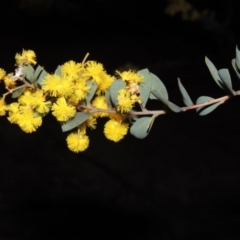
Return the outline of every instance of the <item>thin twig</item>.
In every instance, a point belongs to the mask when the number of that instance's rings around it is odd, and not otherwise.
[[[227,95],[222,97],[208,101],[203,103],[197,104],[190,106],[185,107],[181,107],[182,112],[199,108],[214,104],[215,103],[219,103],[219,102],[223,103],[235,96],[229,95]],[[149,110],[145,109],[144,111],[130,111],[127,113],[125,113],[132,116],[136,116],[153,115],[156,117],[156,116],[163,115],[167,113],[167,111],[163,110]],[[82,104],[77,106],[78,110],[87,109],[91,110],[91,112],[95,112],[114,113],[119,113],[117,110],[113,109],[103,109],[94,107],[91,105],[89,105],[87,106]],[[236,96],[240,95],[240,90],[236,92]]]

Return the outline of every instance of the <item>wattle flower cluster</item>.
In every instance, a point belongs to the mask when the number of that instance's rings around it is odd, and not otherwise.
[[[2,116],[7,114],[7,118],[11,123],[19,125],[21,129],[27,133],[31,133],[41,126],[43,117],[50,112],[60,122],[63,131],[73,131],[66,137],[68,148],[74,152],[80,152],[86,150],[89,145],[89,139],[87,132],[87,128],[96,129],[97,119],[104,117],[108,118],[103,131],[107,139],[117,142],[123,138],[128,132],[129,125],[127,113],[132,110],[136,103],[141,103],[141,98],[139,94],[139,84],[144,81],[143,76],[133,71],[117,72],[117,74],[121,79],[116,80],[116,77],[107,74],[102,64],[84,59],[82,63],[77,63],[71,60],[58,67],[53,74],[48,73],[40,65],[35,69],[31,66],[36,64],[36,56],[33,50],[23,50],[21,54],[17,53],[15,57],[17,67],[14,73],[7,74],[5,70],[0,69],[0,80],[4,82],[7,91],[0,100],[0,115]],[[116,97],[118,104],[114,107],[111,102],[106,96],[109,92],[110,87],[114,81],[122,82],[126,85],[117,93]],[[17,101],[9,104],[6,103],[6,95],[12,94],[12,98],[17,98]]]
[[[5,70],[0,69],[0,81],[4,82],[7,91],[0,99],[0,116],[7,115],[7,118],[11,123],[19,125],[22,130],[28,133],[34,132],[42,123],[42,118],[50,112],[60,123],[63,132],[71,131],[66,140],[70,150],[77,153],[86,150],[89,145],[89,138],[87,134],[88,129],[95,129],[99,118],[107,118],[103,132],[107,139],[116,142],[120,141],[128,132],[141,140],[149,134],[156,117],[163,115],[169,112],[179,113],[194,109],[201,116],[207,115],[213,111],[219,106],[231,98],[240,95],[240,90],[236,91],[233,88],[231,77],[228,69],[217,69],[213,63],[205,56],[205,62],[215,82],[227,95],[219,98],[215,98],[207,96],[201,96],[194,102],[178,77],[178,86],[183,98],[184,107],[179,106],[169,100],[169,95],[165,86],[161,80],[147,69],[143,69],[137,72],[131,70],[120,72],[116,70],[116,76],[112,76],[107,73],[101,64],[94,61],[86,61],[88,53],[81,63],[77,63],[71,60],[58,67],[53,74],[47,73],[44,68],[39,65],[34,69],[31,65],[36,65],[36,54],[31,50],[24,51],[20,54],[16,54],[15,58],[17,67],[14,73],[7,74]],[[232,65],[237,76],[240,80],[240,51],[236,47],[236,58],[232,60]],[[157,100],[161,102],[163,109],[157,110],[147,110],[148,99],[153,100]],[[16,102],[6,103],[6,96],[9,95],[18,100]]]

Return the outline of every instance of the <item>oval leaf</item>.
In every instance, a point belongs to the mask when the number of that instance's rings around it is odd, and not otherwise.
[[[124,89],[126,85],[125,81],[124,81],[120,79],[116,79],[118,80],[114,80],[114,81],[110,87],[109,89],[110,91],[111,100],[114,106],[117,107],[118,103],[117,98],[119,90],[123,89],[123,87]]]
[[[173,112],[178,113],[182,111],[182,109],[180,107],[173,103],[169,101],[168,100],[167,105]]]
[[[139,85],[140,91],[140,95],[142,102],[142,106],[145,107],[147,102],[149,98],[152,82],[152,81],[149,70],[147,69],[143,69],[137,72],[142,75],[144,78],[144,82]]]
[[[182,84],[180,80],[180,78],[178,78],[178,85],[181,93],[183,97],[183,101],[186,106],[189,106],[194,105],[194,104],[186,90]]]
[[[47,72],[43,69],[36,81],[37,81],[38,84],[42,85],[42,80],[47,76]]]
[[[12,98],[16,98],[22,94],[26,87],[21,87],[23,88],[20,88],[13,92],[11,95]]]
[[[240,68],[240,50],[239,52],[237,45],[236,48],[236,66],[239,70]]]
[[[153,95],[155,98],[156,99],[157,99],[163,102],[163,103],[167,103],[168,102],[167,99],[166,100],[160,90],[156,89],[155,89],[151,91]]]
[[[180,107],[171,102],[164,98],[160,90],[155,89],[155,90],[152,91],[152,93],[156,98],[157,99],[158,99],[164,103],[169,109],[177,113],[181,112],[183,110]]]
[[[232,88],[232,83],[230,74],[228,69],[220,69],[218,72],[221,79],[224,84],[224,85],[231,94],[235,96],[236,94],[234,90]]]
[[[232,59],[232,62],[231,62],[236,74],[239,79],[240,79],[240,75],[237,68],[236,64],[236,60],[234,59]]]
[[[142,139],[146,137],[148,135],[154,120],[154,118],[152,117],[142,117],[138,119],[137,119],[131,127],[129,132],[137,138]]]
[[[24,69],[24,71],[27,73],[25,75],[27,79],[31,82],[35,81],[34,80],[34,69],[29,63]]]
[[[151,73],[150,73],[152,81],[151,91],[150,95],[150,99],[157,99],[154,95],[153,93],[152,95],[152,91],[156,89],[161,91],[163,97],[167,100],[168,100],[168,95],[167,90],[164,84],[163,83],[155,74]]]
[[[90,86],[90,90],[86,97],[86,101],[88,105],[89,104],[95,94],[96,91],[98,86],[97,85],[91,78],[88,82],[87,80],[87,84],[85,85]]]
[[[214,104],[202,107],[197,108],[196,110],[199,114],[201,116],[207,115],[207,114],[212,112],[214,110],[221,104],[223,103],[221,102],[217,102],[219,103],[214,103]],[[198,98],[196,104],[199,104],[204,103],[209,101],[214,100],[214,98],[206,96],[202,96]]]
[[[214,98],[206,96],[202,96],[198,98],[196,102],[196,104],[199,104],[213,100],[214,100]]]
[[[112,109],[112,104],[110,94],[110,90],[109,89],[107,90],[106,91],[105,95],[107,104],[109,109]]]
[[[213,63],[206,57],[205,58],[205,62],[213,78],[220,88],[223,88],[221,84],[220,85],[221,80],[219,75],[218,72],[218,71]]]
[[[54,73],[54,74],[59,76],[62,77],[62,74],[61,67],[59,64]]]
[[[65,132],[71,130],[87,120],[92,114],[93,113],[83,112],[77,112],[75,116],[71,119],[61,125],[62,131]]]
[[[203,116],[208,114],[215,110],[221,103],[222,105],[222,102],[218,102],[218,103],[213,104],[209,106],[198,108],[197,111],[201,117],[202,116]]]
[[[40,75],[40,74],[43,69],[43,67],[39,65],[38,65],[35,71],[34,76],[34,80],[37,80]]]

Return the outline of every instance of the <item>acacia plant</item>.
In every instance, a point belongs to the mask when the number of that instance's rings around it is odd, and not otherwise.
[[[104,126],[103,132],[107,139],[117,142],[121,140],[128,132],[138,138],[143,139],[148,135],[156,117],[171,112],[179,113],[195,109],[199,115],[203,116],[211,112],[230,98],[235,96],[240,95],[240,91],[233,90],[230,75],[228,69],[223,69],[217,70],[213,63],[206,57],[205,62],[213,78],[219,87],[228,94],[224,96],[216,99],[208,96],[201,96],[194,103],[178,77],[178,86],[183,97],[184,107],[179,106],[169,100],[168,93],[166,88],[161,80],[147,69],[143,69],[138,72],[131,70],[121,72],[117,71],[114,77],[106,73],[102,64],[94,61],[87,61],[88,53],[81,63],[70,61],[58,66],[54,73],[48,73],[43,67],[39,65],[34,68],[37,63],[34,51],[30,50],[23,50],[21,54],[17,53],[15,57],[16,62],[16,66],[15,72],[7,74],[4,69],[0,69],[0,80],[4,82],[6,91],[0,99],[0,116],[7,115],[7,118],[11,123],[19,125],[21,129],[27,133],[31,133],[41,126],[43,117],[50,112],[60,123],[63,132],[71,131],[66,139],[68,147],[73,152],[81,152],[87,149],[89,145],[89,138],[87,134],[87,128],[96,129],[97,119],[104,117],[108,118]],[[240,79],[240,51],[236,47],[236,58],[232,60],[232,65],[239,79]],[[148,101],[153,99],[161,102],[162,109],[156,110],[148,110],[146,107]],[[7,102],[6,97],[10,95],[13,100]]]

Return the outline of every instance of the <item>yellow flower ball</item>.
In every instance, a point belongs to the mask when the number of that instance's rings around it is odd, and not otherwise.
[[[88,148],[89,144],[89,137],[83,132],[78,132],[76,133],[70,133],[67,138],[66,140],[67,142],[68,148],[72,151],[76,153],[84,151]]]
[[[138,73],[131,70],[127,71],[123,71],[123,72],[116,71],[116,72],[120,77],[121,79],[125,81],[130,82],[138,83],[138,84],[143,82],[144,81],[144,77]]]
[[[129,124],[127,123],[121,123],[113,119],[111,119],[105,124],[104,129],[104,133],[107,139],[112,140],[112,141],[117,142],[121,140],[127,133]]]
[[[58,121],[63,122],[61,121],[66,121],[71,118],[75,116],[76,112],[76,108],[74,106],[70,105],[67,103],[65,98],[61,97],[59,98],[58,98],[57,102],[53,104],[52,109],[52,114],[56,117]]]
[[[22,63],[27,64],[31,64],[35,65],[37,63],[36,60],[36,55],[34,51],[30,50],[24,50],[23,48],[22,54],[18,54],[18,52],[15,56],[17,66],[18,65],[20,65]]]
[[[100,109],[106,109],[107,111],[108,107],[107,102],[105,96],[96,96],[92,102],[92,106],[93,106]],[[108,113],[104,112],[98,112],[93,115],[96,117],[104,117],[108,116]]]
[[[93,79],[95,83],[99,84],[101,82],[102,78],[103,77],[101,77],[104,72],[105,72],[102,64],[100,63],[98,63],[94,61],[88,61],[86,65],[86,72],[85,74]]]
[[[4,78],[6,75],[6,71],[4,69],[0,68],[0,80]]]
[[[61,69],[63,74],[64,74],[74,79],[78,78],[78,76],[80,72],[82,69],[82,64],[80,63],[76,63],[75,61],[71,60],[63,64],[62,69]]]
[[[133,108],[133,103],[134,103],[131,98],[130,92],[129,92],[125,89],[121,89],[118,94],[117,99],[118,101],[118,105],[117,110],[121,112],[121,113],[128,112]]]
[[[19,115],[19,119],[17,124],[18,124],[23,131],[27,133],[31,133],[35,131],[36,131],[37,128],[42,125],[42,118],[38,116],[34,116],[36,115],[31,111],[27,111],[29,112],[25,112]]]
[[[4,116],[6,113],[7,108],[5,102],[6,101],[2,98],[0,98],[0,116]]]

